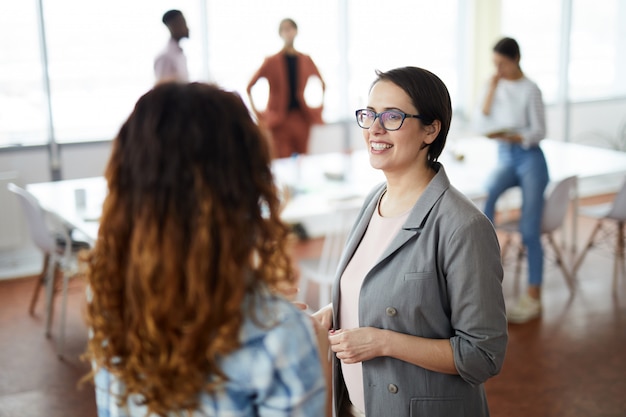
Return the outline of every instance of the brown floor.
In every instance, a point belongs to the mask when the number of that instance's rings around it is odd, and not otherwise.
[[[590,253],[579,271],[577,291],[571,296],[558,269],[546,263],[543,318],[524,325],[509,325],[510,341],[502,373],[486,383],[492,417],[553,416],[581,417],[596,416],[626,416],[626,276],[620,280],[617,293],[611,293],[612,265],[611,254],[600,250]],[[34,283],[33,279],[0,281],[0,417],[88,417],[96,415],[93,391],[89,385],[77,389],[78,380],[89,370],[87,364],[78,360],[86,341],[86,330],[81,318],[84,297],[80,285],[75,283],[71,294],[67,329],[66,360],[60,361],[56,356],[54,335],[58,333],[57,327],[53,327],[53,339],[46,339],[43,334],[42,299],[35,317],[27,315],[27,306]],[[508,302],[520,292],[512,276],[512,267],[507,265],[504,288]],[[311,241],[299,247],[297,256],[307,256],[319,249],[319,242]],[[583,242],[590,233],[590,221],[580,221],[579,242]]]
[[[82,307],[84,296],[77,283],[73,283],[69,298],[65,353],[66,358],[62,361],[57,358],[56,352],[55,337],[58,333],[58,321],[53,321],[52,338],[48,340],[44,335],[43,310],[43,293],[40,297],[34,317],[30,316],[27,311],[31,296],[36,280],[32,278],[23,278],[9,281],[0,281],[0,417],[87,417],[96,416],[95,403],[93,389],[88,385],[78,389],[78,381],[88,372],[88,366],[78,358],[84,350],[87,337],[85,327],[82,320]]]
[[[508,351],[501,374],[485,383],[492,416],[558,416],[577,417],[600,416],[626,417],[626,273],[619,279],[616,293],[612,291],[613,266],[613,240],[589,251],[577,274],[575,293],[570,295],[563,276],[554,262],[546,261],[543,291],[543,318],[521,325],[510,324]],[[513,301],[519,291],[513,278],[514,266],[505,261],[504,291],[507,302]],[[580,219],[578,236],[578,251],[586,243],[595,221]],[[586,201],[593,203],[606,201],[607,197]]]

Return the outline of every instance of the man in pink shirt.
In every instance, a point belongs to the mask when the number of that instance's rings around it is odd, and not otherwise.
[[[169,10],[163,16],[162,20],[170,32],[171,37],[163,51],[156,57],[154,64],[156,83],[171,81],[188,82],[189,80],[186,57],[179,43],[181,39],[189,37],[189,30],[182,12],[178,10]]]

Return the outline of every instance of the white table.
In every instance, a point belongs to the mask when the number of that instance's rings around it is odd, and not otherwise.
[[[106,182],[102,176],[82,179],[37,183],[27,185],[26,189],[36,197],[44,208],[58,215],[67,223],[84,234],[92,245],[96,241],[97,237],[102,206],[107,191]]]
[[[274,161],[274,171],[279,182],[290,185],[301,191],[291,200],[284,213],[285,220],[295,221],[330,212],[338,199],[354,197],[354,201],[358,201],[377,183],[384,180],[382,173],[371,168],[368,159],[367,151],[361,150],[348,155],[330,154],[305,156]],[[555,182],[576,174],[579,178],[579,188],[586,196],[615,190],[626,173],[626,153],[600,148],[551,140],[542,141],[542,148],[546,156],[551,180]],[[497,145],[495,141],[480,137],[450,140],[440,158],[453,185],[476,202],[486,195],[484,187],[488,177],[497,164]],[[326,172],[332,176],[343,175],[344,181],[330,181],[325,176]],[[608,188],[602,188],[603,184],[608,184]],[[597,181],[603,179],[604,183]]]
[[[337,211],[337,207],[360,206],[367,192],[376,184],[384,180],[383,174],[371,167],[366,149],[346,154],[335,153],[303,156],[273,161],[273,170],[278,183],[292,191],[282,215],[284,220],[290,222],[314,222]],[[101,206],[106,194],[106,183],[102,177],[33,184],[26,186],[45,208],[56,213],[95,242]],[[547,158],[551,181],[557,181],[572,175],[578,175],[582,189],[587,181],[626,176],[626,153],[600,148],[545,139],[541,145]],[[497,147],[494,141],[481,137],[450,140],[440,158],[453,185],[472,199],[478,200],[485,194],[484,185],[490,173],[497,165]],[[85,204],[77,204],[77,190],[84,190]],[[584,191],[586,196],[594,193],[593,184]],[[79,203],[82,191],[78,191]],[[601,188],[600,193],[607,192]]]

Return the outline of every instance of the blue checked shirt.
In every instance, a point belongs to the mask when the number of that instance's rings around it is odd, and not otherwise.
[[[319,417],[324,415],[326,392],[325,382],[319,359],[316,340],[309,317],[282,298],[262,296],[270,303],[255,303],[258,321],[269,328],[259,327],[250,317],[245,320],[240,333],[242,347],[222,360],[220,366],[228,378],[222,390],[209,394],[205,392],[199,393],[200,404],[193,417],[291,416],[296,417]],[[123,384],[105,369],[101,369],[95,377],[96,399],[99,417],[146,417],[146,408],[136,404],[137,396],[131,396],[126,404],[118,405],[116,393],[123,392]]]

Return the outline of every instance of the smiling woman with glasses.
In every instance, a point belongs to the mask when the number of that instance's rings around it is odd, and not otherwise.
[[[497,238],[491,222],[475,205],[451,185],[444,168],[437,160],[444,147],[452,116],[452,108],[447,88],[437,76],[422,68],[407,67],[379,73],[370,90],[367,107],[356,111],[357,124],[362,128],[371,166],[385,173],[386,181],[374,188],[366,199],[349,237],[335,278],[332,303],[313,314],[329,332],[330,345],[333,352],[334,404],[336,415],[377,416],[489,416],[483,382],[500,372],[507,343],[507,326],[501,283],[503,275]]]

